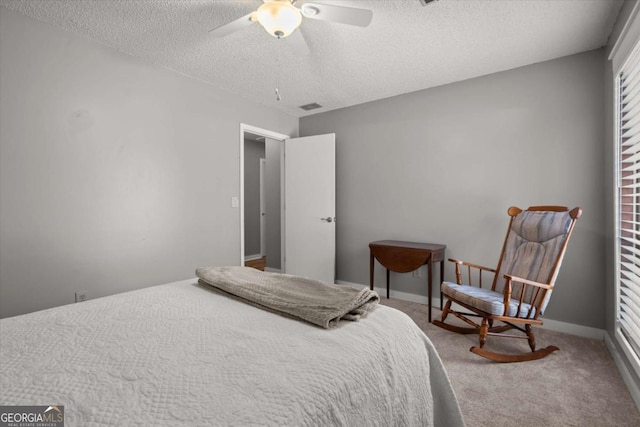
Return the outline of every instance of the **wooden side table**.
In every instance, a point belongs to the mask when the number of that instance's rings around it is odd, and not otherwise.
[[[428,265],[428,275],[427,279],[428,291],[428,316],[429,322],[431,322],[432,312],[431,302],[432,296],[432,264],[436,262],[440,262],[440,280],[442,281],[444,277],[444,257],[446,246],[441,244],[422,243],[388,240],[384,240],[369,243],[370,253],[370,289],[374,290],[374,259],[377,259],[386,269],[387,298],[389,298],[389,279],[390,271],[404,273],[413,271],[426,264]],[[442,294],[440,294],[441,310],[442,308]]]

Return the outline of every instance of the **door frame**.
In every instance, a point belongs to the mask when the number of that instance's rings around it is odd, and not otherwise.
[[[244,221],[245,217],[244,206],[244,159],[245,155],[244,150],[245,132],[280,141],[283,147],[285,140],[291,138],[291,136],[272,131],[240,122],[239,161],[239,196],[240,202],[239,206],[240,232],[240,265],[244,267],[245,259],[245,230]],[[282,147],[280,151],[281,159],[281,202],[281,212],[284,212],[284,181],[283,177],[284,171],[284,148]],[[282,213],[281,218],[281,260],[284,260],[284,253],[285,245],[283,233],[284,233],[284,216]]]
[[[265,234],[266,228],[266,223],[265,212],[266,208],[265,191],[265,182],[266,160],[265,158],[261,158],[259,162],[259,176],[260,180],[259,185],[260,199],[259,203],[260,217],[260,254],[263,258],[266,254],[266,238]]]

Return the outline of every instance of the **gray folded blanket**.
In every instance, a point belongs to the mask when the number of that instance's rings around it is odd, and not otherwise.
[[[378,294],[366,288],[359,290],[350,287],[324,283],[320,281],[285,274],[265,272],[249,267],[230,266],[232,267],[220,267],[200,268],[195,271],[200,283],[213,287],[217,290],[226,293],[264,309],[306,321],[325,328],[335,327],[340,320],[357,321],[375,307],[379,300]]]

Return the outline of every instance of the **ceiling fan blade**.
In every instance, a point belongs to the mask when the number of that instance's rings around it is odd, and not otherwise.
[[[305,56],[309,54],[310,50],[302,33],[298,28],[296,31],[295,31],[287,37],[283,39],[290,47],[294,53],[298,56]]]
[[[367,27],[372,20],[373,14],[371,10],[324,4],[311,2],[302,4],[300,7],[302,14],[307,18],[327,21],[363,27]]]
[[[208,32],[215,37],[219,37],[220,38],[225,36],[236,31],[243,29],[249,26],[255,22],[251,20],[252,12],[242,17],[223,25],[213,29]]]

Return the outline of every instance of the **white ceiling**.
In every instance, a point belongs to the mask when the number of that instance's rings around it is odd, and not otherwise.
[[[458,81],[598,48],[605,45],[621,6],[623,0],[440,0],[425,7],[417,0],[317,0],[317,2],[344,5],[373,10],[373,20],[369,27],[363,28],[304,18],[300,29],[310,49],[307,56],[295,56],[286,40],[278,40],[267,34],[259,24],[218,39],[211,36],[209,30],[253,11],[261,4],[261,0],[0,0],[0,5],[97,41],[131,55],[194,77],[231,93],[286,112],[299,117]],[[321,104],[324,108],[306,112],[297,107],[314,102]],[[283,97],[277,102],[274,91],[277,84]]]

